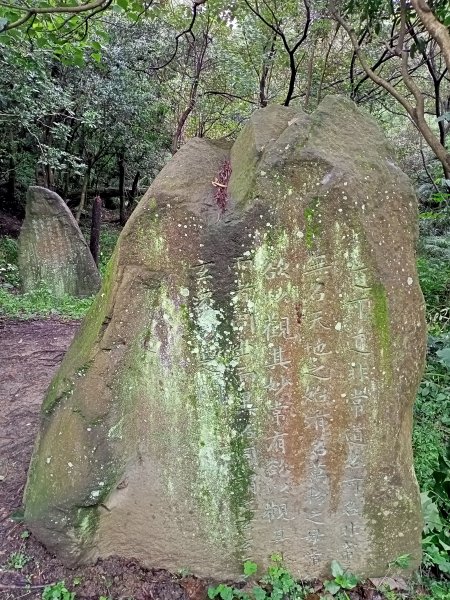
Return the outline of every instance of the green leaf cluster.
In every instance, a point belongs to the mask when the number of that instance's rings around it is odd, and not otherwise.
[[[441,470],[435,472],[436,484],[433,490],[421,493],[422,508],[424,519],[424,536],[422,541],[424,554],[423,559],[424,566],[430,568],[435,569],[442,574],[450,575],[450,523],[449,519],[450,495],[450,451],[448,457],[441,457]],[[437,503],[433,498],[439,498],[441,507]],[[443,503],[446,508],[441,508]]]
[[[210,599],[219,598],[222,600],[303,600],[311,590],[302,586],[283,565],[282,557],[278,554],[274,554],[271,558],[271,563],[263,577],[259,580],[259,585],[254,585],[249,591],[242,589],[221,583],[214,587],[210,587],[208,591],[208,596]],[[244,575],[249,578],[257,573],[257,564],[248,560],[244,565]]]
[[[61,581],[45,587],[42,596],[42,600],[74,600],[75,596],[75,592],[70,592],[66,587],[64,581]]]
[[[333,579],[324,582],[324,587],[327,592],[338,598],[344,597],[346,596],[340,593],[344,590],[352,590],[358,585],[359,581],[357,577],[351,573],[345,570],[339,562],[334,559],[331,563],[331,572],[333,576]]]
[[[439,258],[439,253],[435,252],[436,245],[441,253],[448,249],[437,239],[424,246],[424,251],[418,262],[420,280],[426,303],[429,328],[432,333],[429,337],[428,344],[427,369],[420,385],[414,410],[414,419],[413,440],[415,467],[421,490],[422,509],[425,523],[423,534],[423,567],[431,573],[449,576],[450,570],[450,384],[450,337],[448,313],[450,272],[445,255]]]

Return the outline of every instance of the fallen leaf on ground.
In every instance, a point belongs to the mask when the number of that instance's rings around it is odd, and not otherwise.
[[[392,590],[401,590],[405,591],[409,589],[404,579],[397,577],[391,577],[385,576],[387,577],[375,578],[371,578],[370,580],[373,585],[377,588],[379,588],[383,586],[387,587]]]
[[[187,578],[183,578],[180,582],[190,600],[205,600],[207,597],[207,588],[206,583],[202,581],[193,577],[189,577]]]

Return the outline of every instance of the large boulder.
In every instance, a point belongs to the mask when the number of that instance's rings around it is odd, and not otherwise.
[[[117,553],[138,558],[150,566],[172,569],[189,568],[198,575],[222,578],[238,576],[245,558],[264,566],[273,552],[281,552],[293,574],[307,578],[325,575],[333,558],[360,575],[382,576],[398,555],[411,554],[411,568],[420,563],[422,522],[411,448],[412,406],[424,363],[426,337],[423,300],[415,267],[416,200],[406,176],[392,162],[390,149],[378,127],[348,100],[328,96],[311,116],[278,106],[255,112],[231,149],[204,139],[193,139],[180,150],[158,176],[125,227],[110,264],[106,281],[48,392],[25,495],[26,520],[33,533],[70,565]],[[223,193],[230,160],[232,172],[224,204]]]
[[[19,266],[24,292],[31,291],[43,285],[57,297],[61,297],[67,294],[77,297],[86,297],[95,294],[99,289],[101,282],[99,273],[86,242],[75,219],[64,201],[54,192],[40,186],[31,186],[27,192],[26,215],[19,237]]]

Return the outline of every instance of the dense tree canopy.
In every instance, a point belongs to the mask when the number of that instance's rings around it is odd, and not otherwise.
[[[364,106],[382,122],[403,156],[405,138],[411,148],[407,160],[422,167],[435,181],[439,171],[432,159],[437,157],[445,183],[450,177],[450,157],[447,146],[450,117],[450,89],[448,71],[450,64],[450,8],[447,0],[432,1],[350,0],[346,2],[257,0],[170,2],[159,0],[31,0],[9,0],[0,2],[1,89],[0,94],[0,158],[2,203],[17,213],[24,188],[34,181],[58,190],[82,210],[87,197],[97,190],[127,188],[132,199],[151,179],[167,158],[190,136],[233,137],[252,110],[270,103],[291,104],[309,111],[328,93],[342,93]]]

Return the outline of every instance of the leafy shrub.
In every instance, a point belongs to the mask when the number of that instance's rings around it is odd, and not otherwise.
[[[20,570],[24,568],[27,563],[31,560],[31,557],[21,551],[19,551],[11,554],[8,559],[7,566],[11,568],[16,570]]]
[[[450,600],[450,582],[440,581],[431,581],[428,586],[429,588],[429,595],[423,596],[418,597],[418,600]]]
[[[450,544],[450,454],[449,449],[450,433],[450,241],[448,237],[435,238],[425,238],[422,245],[423,256],[418,260],[419,278],[426,302],[428,326],[431,333],[428,340],[427,368],[419,389],[414,410],[413,442],[416,473],[419,481],[425,525],[423,533],[423,566],[430,572],[444,577],[450,575],[450,562],[449,558]]]
[[[423,566],[434,568],[444,574],[450,574],[450,523],[448,520],[449,512],[445,507],[450,507],[450,479],[449,475],[450,463],[450,452],[448,458],[442,461],[442,471],[436,473],[437,477],[437,484],[430,494],[427,492],[421,492],[422,509],[424,517],[424,536],[422,542],[424,554],[423,561]],[[441,510],[430,496],[432,494],[440,500]],[[438,495],[438,489],[441,495]]]
[[[18,265],[18,245],[16,240],[7,236],[0,238],[0,286],[8,288],[17,288],[20,284],[20,279]]]
[[[418,259],[418,269],[420,284],[425,298],[427,311],[427,321],[432,331],[437,332],[448,328],[450,321],[450,260],[445,260],[423,256]]]
[[[344,590],[350,590],[355,588],[358,584],[359,580],[354,574],[350,573],[343,568],[338,561],[334,560],[331,563],[331,572],[333,576],[333,580],[324,582],[324,587],[327,592],[333,596],[337,595],[338,598]]]
[[[430,490],[434,484],[433,474],[439,467],[440,457],[444,455],[449,436],[450,416],[450,378],[439,363],[430,356],[425,375],[420,385],[414,409],[414,415],[415,421],[413,433],[413,443],[415,458],[415,469],[422,490]]]

